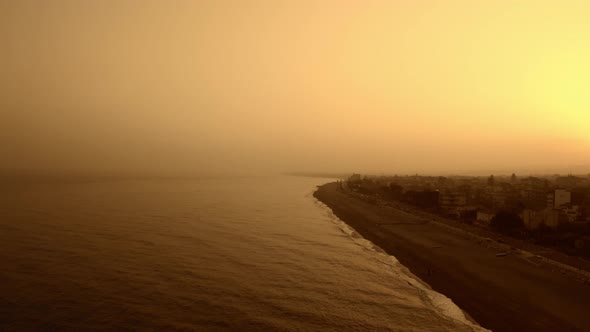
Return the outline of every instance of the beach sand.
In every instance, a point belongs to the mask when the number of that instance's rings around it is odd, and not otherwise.
[[[413,273],[437,291],[449,297],[483,327],[496,331],[590,331],[590,285],[578,281],[563,275],[557,270],[548,269],[515,252],[498,258],[499,249],[481,244],[477,239],[462,232],[454,231],[448,227],[399,209],[374,205],[342,192],[337,183],[330,183],[319,187],[314,196],[333,210],[334,214],[364,237],[395,257]]]

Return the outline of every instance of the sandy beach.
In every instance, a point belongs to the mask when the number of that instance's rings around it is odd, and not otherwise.
[[[366,202],[340,191],[338,183],[330,183],[319,187],[314,196],[332,209],[335,215],[352,227],[364,237],[394,256],[414,274],[430,285],[435,290],[449,297],[483,327],[496,331],[590,331],[590,285],[565,276],[557,270],[547,268],[516,252],[501,257],[497,248],[484,245],[472,237],[406,211],[389,207],[382,207]]]

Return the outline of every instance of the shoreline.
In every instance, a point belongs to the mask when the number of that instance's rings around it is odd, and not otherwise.
[[[414,282],[419,284],[415,287],[419,288],[419,292],[424,292],[424,295],[429,297],[429,300],[433,306],[437,307],[439,313],[452,319],[457,320],[464,324],[470,325],[477,331],[483,330],[484,331],[489,331],[483,327],[464,310],[460,308],[449,298],[433,289],[430,285],[416,275],[408,268],[400,263],[399,262],[396,257],[389,254],[377,245],[374,243],[369,241],[371,248],[367,247],[368,250],[372,250],[388,256],[395,260],[401,265],[395,268],[399,268],[403,274],[409,278]],[[431,296],[431,292],[444,297],[452,303],[452,307],[460,311],[460,315],[452,314],[448,314],[445,310],[440,307],[440,303],[434,303],[433,299]],[[358,232],[351,226],[334,215],[335,216],[338,227],[343,228],[343,231],[353,239],[357,236],[360,236]],[[318,199],[316,199],[317,203],[330,210],[332,209]],[[360,237],[364,240],[368,241],[365,237]],[[389,263],[382,263],[387,265]]]
[[[436,291],[448,297],[471,318],[483,327],[497,331],[563,331],[590,330],[590,316],[586,314],[590,301],[590,285],[577,282],[566,276],[561,271],[547,268],[546,264],[535,264],[535,260],[504,244],[511,251],[509,255],[497,257],[498,249],[491,245],[487,246],[478,235],[437,221],[433,222],[431,217],[420,216],[418,212],[407,211],[398,207],[374,205],[341,191],[336,183],[329,183],[318,187],[314,196],[331,209],[336,216],[364,237],[394,257],[412,273]]]

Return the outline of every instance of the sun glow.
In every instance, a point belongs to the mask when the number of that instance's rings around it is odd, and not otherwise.
[[[581,0],[411,1],[322,1],[300,0],[206,1],[169,3],[164,1],[141,5],[130,2],[46,2],[32,7],[25,1],[0,3],[0,34],[7,45],[0,77],[0,110],[10,112],[0,133],[0,154],[7,167],[39,165],[56,168],[130,168],[152,166],[156,156],[164,169],[191,169],[244,166],[284,169],[338,169],[347,162],[349,168],[373,170],[390,168],[448,170],[522,165],[587,164],[590,158],[590,2]]]
[[[589,48],[578,47],[580,48],[546,54],[536,63],[532,64],[532,72],[527,83],[528,87],[527,97],[529,100],[536,119],[542,119],[560,134],[566,136],[574,136],[585,141],[590,142],[590,83],[590,64],[588,60],[590,56]]]

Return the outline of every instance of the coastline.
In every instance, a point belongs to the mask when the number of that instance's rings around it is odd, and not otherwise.
[[[417,214],[395,208],[374,205],[342,192],[337,183],[329,183],[319,187],[314,196],[331,209],[336,216],[364,237],[397,259],[415,275],[436,291],[448,297],[468,315],[483,327],[497,331],[565,331],[590,330],[590,317],[587,312],[590,295],[590,285],[570,279],[558,270],[548,268],[543,264],[537,264],[518,252],[502,257],[497,257],[498,248],[482,242],[480,238]]]
[[[435,307],[440,314],[451,319],[459,321],[459,323],[464,324],[470,327],[475,331],[489,331],[483,327],[465,311],[460,308],[449,298],[444,295],[437,292],[429,285],[403,265],[393,256],[389,254],[377,245],[361,236],[356,230],[333,214],[332,210],[328,206],[318,199],[316,199],[317,204],[321,205],[321,207],[327,209],[333,217],[333,222],[354,241],[360,238],[364,241],[357,244],[368,250],[374,251],[379,254],[386,255],[388,260],[394,260],[395,268],[400,270],[405,277],[408,278],[407,282],[413,285],[430,300],[431,304]],[[392,262],[381,262],[386,265],[390,265]]]

